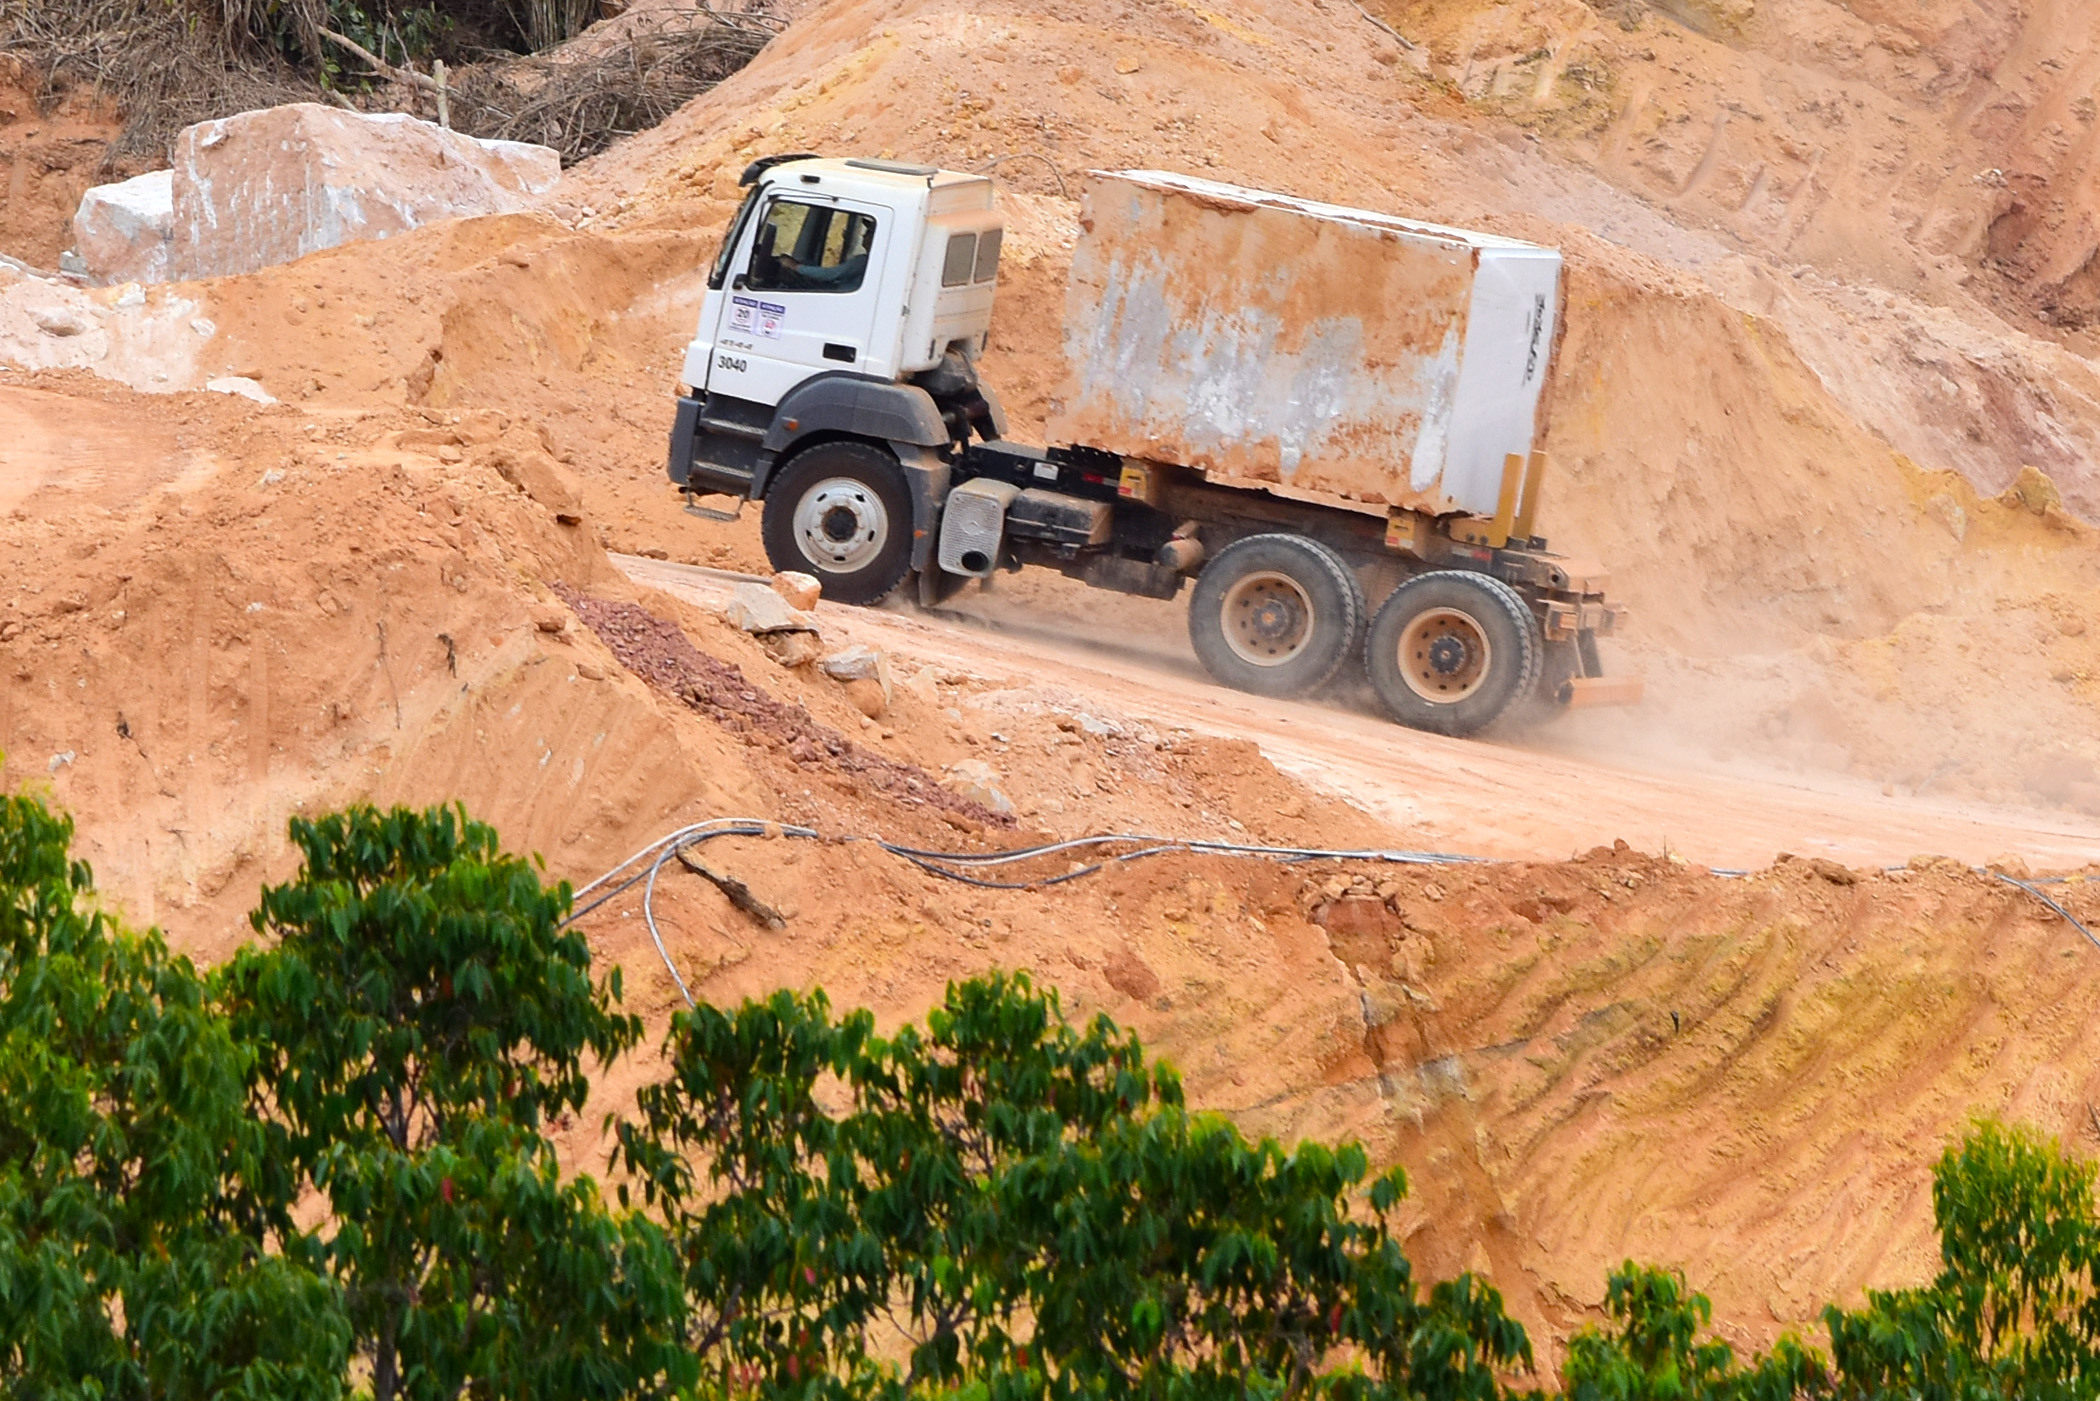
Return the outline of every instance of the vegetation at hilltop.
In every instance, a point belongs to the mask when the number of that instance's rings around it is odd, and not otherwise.
[[[616,1129],[609,1195],[590,1174],[562,1175],[550,1137],[584,1109],[592,1072],[638,1046],[643,1029],[566,920],[570,896],[458,810],[348,812],[291,826],[305,861],[295,880],[265,890],[252,921],[261,939],[209,973],[100,909],[67,820],[30,795],[0,798],[0,1392],[11,1397],[742,1397],[802,1401],[1334,1398],[1491,1401],[1540,1394],[1529,1339],[1482,1279],[1417,1280],[1388,1219],[1407,1188],[1399,1170],[1373,1175],[1361,1146],[1248,1140],[1226,1119],[1189,1110],[1175,1073],[1103,1017],[1076,1027],[1026,978],[997,976],[956,984],[923,1022],[882,1037],[869,1016],[796,992],[675,1017],[662,1047],[665,1070]],[[2100,1392],[2100,1241],[2092,1165],[2025,1131],[1980,1123],[1934,1171],[1943,1271],[1931,1283],[1826,1311],[1828,1354],[1792,1339],[1747,1362],[1709,1334],[1710,1305],[1673,1272],[1628,1264],[1610,1278],[1605,1319],[1571,1340],[1559,1389],[1582,1400],[2086,1397]]]
[[[742,9],[653,12],[577,50],[563,49],[603,13],[598,0],[0,0],[0,53],[47,102],[70,90],[87,89],[116,108],[125,125],[104,162],[112,170],[165,164],[176,132],[193,123],[281,103],[325,101],[362,110],[406,111],[435,120],[434,62],[451,65],[447,110],[452,125],[473,135],[550,144],[569,162],[596,153],[621,136],[652,126],[750,61],[778,27],[762,0]]]

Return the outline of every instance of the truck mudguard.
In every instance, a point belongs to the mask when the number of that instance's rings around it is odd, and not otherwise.
[[[913,567],[924,572],[933,560],[944,501],[948,493],[951,471],[949,463],[930,447],[907,444],[893,444],[912,496],[914,517]]]
[[[698,397],[680,397],[677,404],[670,444],[667,468],[669,479],[682,488],[688,484],[694,455],[694,442],[701,406]]]
[[[937,448],[949,442],[949,433],[930,394],[921,388],[836,371],[806,380],[780,400],[762,446],[769,453],[779,454],[795,440],[816,432],[846,433],[862,438]]]
[[[1002,401],[991,388],[980,381],[977,387],[977,391],[984,401],[988,411],[993,438],[1005,439],[1008,429],[1008,424]]]

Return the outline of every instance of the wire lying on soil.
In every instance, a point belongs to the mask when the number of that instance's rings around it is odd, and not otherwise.
[[[842,841],[865,841],[936,876],[981,888],[1007,890],[1043,889],[1100,872],[1108,866],[1170,852],[1225,855],[1292,862],[1316,859],[1358,860],[1411,865],[1479,864],[1488,859],[1463,855],[1382,849],[1362,850],[1318,849],[1179,839],[1133,834],[1101,834],[991,853],[948,852],[909,847],[872,837],[845,837]],[[750,818],[718,818],[676,829],[649,844],[574,892],[577,900],[603,891],[572,911],[565,923],[573,923],[638,884],[644,885],[642,911],[651,940],[689,1008],[697,1005],[664,942],[652,906],[660,869],[680,852],[719,837],[741,836],[821,839],[817,829]],[[1089,865],[1034,881],[992,882],[953,867],[992,867],[1045,857],[1069,850],[1128,844],[1135,849],[1110,855]]]
[[[1110,866],[1167,853],[1209,854],[1292,863],[1310,860],[1347,860],[1417,866],[1489,865],[1506,863],[1474,855],[1390,849],[1326,849],[1173,838],[1135,834],[1096,834],[1026,847],[990,852],[954,852],[911,847],[874,837],[848,836],[831,840],[867,842],[936,876],[980,888],[999,890],[1038,890],[1097,874]],[[746,817],[711,819],[667,832],[574,892],[575,900],[598,894],[572,911],[563,924],[572,924],[638,884],[644,886],[642,910],[651,941],[689,1008],[698,1005],[667,949],[654,914],[653,899],[661,867],[685,850],[717,838],[731,836],[824,839],[818,829]],[[1039,859],[1065,852],[1109,846],[1132,847],[1059,874],[1027,881],[993,881],[971,875],[964,868],[985,869]],[[2032,895],[2100,948],[2100,938],[2065,907],[2033,884],[1998,871],[1981,871]],[[1746,877],[1747,871],[1709,869],[1709,874],[1727,878]]]
[[[2039,888],[2036,883],[2017,878],[2000,871],[1991,871],[1999,880],[2025,891],[2060,916],[2098,948],[2100,948],[2100,938],[2064,906]]]

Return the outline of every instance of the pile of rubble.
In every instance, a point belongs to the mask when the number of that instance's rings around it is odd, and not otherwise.
[[[753,637],[774,661],[788,670],[811,668],[841,685],[849,703],[871,721],[881,719],[895,700],[895,684],[889,659],[884,651],[861,643],[827,651],[814,611],[821,593],[818,579],[801,572],[779,572],[767,583],[739,583],[721,612],[726,622]],[[945,767],[943,786],[955,794],[1002,817],[1015,813],[1014,803],[1000,787],[997,773],[983,760],[966,759]]]
[[[894,699],[894,685],[886,653],[861,644],[826,652],[813,610],[819,599],[821,583],[813,576],[797,572],[775,573],[769,585],[752,582],[738,585],[722,612],[726,622],[755,638],[773,660],[789,670],[810,665],[843,686],[850,703],[869,719],[880,719]]]

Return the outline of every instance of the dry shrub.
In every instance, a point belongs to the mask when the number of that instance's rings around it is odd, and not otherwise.
[[[257,0],[0,0],[0,57],[11,58],[44,102],[83,85],[115,105],[125,124],[104,163],[107,169],[165,164],[175,133],[195,122],[288,102],[325,101],[360,110],[407,110],[434,117],[431,94],[403,83],[385,81],[349,53],[334,52],[336,87],[254,39]],[[450,69],[451,123],[471,135],[545,143],[571,163],[652,125],[749,62],[782,23],[760,9],[749,11],[653,11],[607,20],[565,44],[526,57],[497,52]],[[525,18],[534,29],[556,34],[577,23],[582,0],[528,0]],[[291,0],[274,13],[316,37],[327,13],[320,0]]]
[[[67,90],[85,86],[116,106],[125,127],[105,159],[105,168],[164,164],[174,135],[184,126],[230,113],[289,102],[320,100],[319,84],[272,56],[255,54],[226,43],[216,17],[192,9],[180,0],[0,0],[0,48],[45,105]]]
[[[453,124],[478,136],[537,143],[557,149],[566,165],[596,153],[617,139],[654,126],[686,102],[746,66],[781,24],[766,13],[702,10],[658,11],[608,23],[609,34],[588,33],[571,43],[537,56],[479,63],[457,71],[452,106]]]

